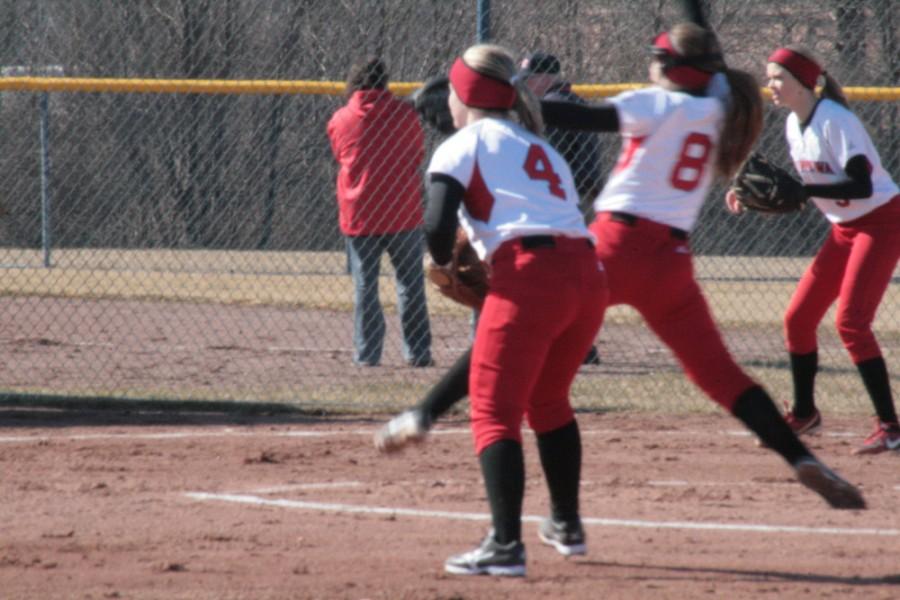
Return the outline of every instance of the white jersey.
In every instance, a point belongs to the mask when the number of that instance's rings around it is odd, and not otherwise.
[[[654,86],[617,95],[609,100],[617,109],[623,143],[619,159],[613,172],[594,204],[595,211],[622,211],[687,231],[692,230],[713,179],[714,161],[724,114],[723,101],[716,97],[699,97]]]
[[[560,154],[547,142],[516,123],[503,119],[483,118],[459,130],[436,149],[427,172],[445,174],[460,182],[466,190],[459,212],[460,221],[478,255],[485,261],[506,240],[529,235],[557,235],[592,238],[578,207],[578,196],[569,166]]]
[[[849,159],[857,155],[864,155],[869,161],[873,192],[868,199],[838,200],[812,197],[812,200],[831,223],[847,222],[859,218],[889,201],[900,192],[897,185],[883,167],[878,154],[868,134],[859,119],[849,110],[831,99],[822,99],[818,104],[808,125],[802,131],[796,114],[792,112],[786,120],[786,135],[792,160],[804,183],[809,184],[832,184],[846,182],[848,178],[844,170]]]

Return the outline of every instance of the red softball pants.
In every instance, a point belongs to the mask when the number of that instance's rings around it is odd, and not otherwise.
[[[472,353],[469,382],[471,423],[477,454],[495,442],[505,439],[521,442],[521,426],[524,415],[536,433],[552,431],[572,421],[575,415],[568,398],[571,384],[602,323],[608,296],[605,274],[586,238],[539,236],[514,239],[505,243],[493,254],[490,289],[479,318]]]
[[[609,305],[626,304],[637,310],[651,329],[671,350],[682,366],[688,378],[711,398],[730,412],[735,401],[743,392],[757,384],[739,367],[726,347],[694,275],[691,252],[685,233],[653,221],[617,213],[601,212],[590,227],[599,241],[595,252],[606,270],[610,293]]]
[[[828,237],[801,279],[792,297],[784,318],[784,333],[788,352],[806,354],[817,350],[817,328],[830,306],[838,299],[836,323],[838,333],[854,364],[881,356],[881,350],[872,329],[876,311],[890,282],[900,256],[900,195],[886,204],[855,220],[840,224],[833,224]]]

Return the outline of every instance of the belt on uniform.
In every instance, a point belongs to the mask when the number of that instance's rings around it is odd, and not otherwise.
[[[530,236],[524,236],[519,239],[522,248],[528,250],[540,248],[554,248],[557,246],[556,237],[551,235],[534,235]],[[587,238],[583,238],[589,247],[594,248],[593,244],[591,240]]]
[[[631,227],[635,226],[641,218],[628,213],[617,211],[610,211],[610,220],[625,224]],[[685,241],[688,240],[689,236],[687,232],[681,229],[673,227],[669,227],[670,236],[676,239]]]

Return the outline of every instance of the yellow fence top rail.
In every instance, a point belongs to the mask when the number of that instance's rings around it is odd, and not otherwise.
[[[69,92],[169,93],[196,94],[292,94],[341,95],[346,91],[344,82],[300,80],[223,80],[175,79],[101,78],[58,77],[0,77],[0,91]],[[900,87],[848,87],[843,89],[849,100],[888,101],[900,100]],[[624,83],[620,84],[573,84],[573,91],[585,97],[608,97],[627,90],[638,89],[648,84],[642,83]],[[410,94],[421,86],[422,82],[398,82],[390,84],[390,90],[400,95]],[[762,90],[768,98],[768,90]]]

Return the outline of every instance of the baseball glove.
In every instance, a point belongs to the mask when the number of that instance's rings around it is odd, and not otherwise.
[[[448,104],[449,88],[449,79],[445,76],[436,76],[427,80],[422,87],[412,94],[411,98],[415,108],[424,122],[443,134],[449,134],[455,131]]]
[[[480,309],[488,292],[489,278],[489,271],[487,266],[478,256],[462,229],[458,229],[451,260],[447,265],[438,265],[429,258],[426,268],[426,276],[437,288],[443,295],[459,303],[471,308]]]
[[[753,153],[745,162],[732,182],[731,189],[739,201],[746,209],[759,212],[777,214],[794,212],[803,209],[808,198],[801,183],[785,170],[773,164],[757,153]]]

